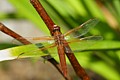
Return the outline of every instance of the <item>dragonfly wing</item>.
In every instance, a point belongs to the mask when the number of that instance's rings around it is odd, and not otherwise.
[[[35,45],[37,48],[38,49],[34,49],[22,51],[19,52],[19,56],[18,54],[15,56],[18,56],[18,58],[21,57],[34,57],[43,56],[45,60],[46,59],[49,57],[50,59],[51,56],[49,55],[55,55],[56,51],[54,42],[54,38],[52,37],[46,36],[44,37],[27,37],[25,38],[34,44],[31,45]],[[11,41],[14,43],[16,43],[16,40]],[[19,38],[20,41],[20,39],[23,40],[23,38]],[[29,49],[31,46],[28,46]]]
[[[66,36],[73,33],[74,31],[74,33],[78,31],[79,33],[80,34],[75,37],[80,37],[84,35],[90,31],[88,30],[90,30],[100,21],[98,19],[94,18],[95,19],[91,19],[87,21],[78,27],[75,28],[70,30],[63,35]]]
[[[78,39],[80,41],[96,41],[103,40],[103,37],[101,36],[90,36],[86,37]]]
[[[41,57],[44,58],[44,60],[50,59],[56,56],[58,52],[57,53],[57,49],[56,44],[52,44],[52,45],[40,48],[38,51],[42,51],[44,54],[48,54],[44,56]]]
[[[53,43],[54,42],[54,38],[49,36],[44,36],[44,37],[25,37],[26,40],[30,41],[31,43],[36,44],[36,43],[41,43],[42,42],[44,43],[45,42]],[[21,37],[12,40],[12,42],[13,44],[22,44],[19,41],[21,41],[21,42],[25,40]],[[18,40],[20,40],[18,41]]]
[[[74,52],[78,52],[76,51],[80,52],[78,51],[88,50],[92,45],[93,47],[93,43],[94,44],[98,41],[102,40],[103,39],[102,36],[90,36],[88,37],[77,39],[72,40],[68,42],[70,46],[73,51]],[[69,50],[69,49],[68,48],[68,50]]]
[[[32,44],[32,45],[26,45],[27,48],[28,48],[28,50],[27,49],[17,50],[16,49],[12,50],[12,52],[17,53],[17,55],[16,55],[18,58],[22,58],[22,57],[44,57],[44,59],[49,59],[56,55],[55,53],[57,53],[57,50],[56,47],[55,47],[56,45],[55,44],[49,45],[49,46],[43,46],[43,44]],[[33,48],[33,46],[37,48]],[[29,48],[30,48],[30,49]],[[18,54],[19,53],[19,54]]]

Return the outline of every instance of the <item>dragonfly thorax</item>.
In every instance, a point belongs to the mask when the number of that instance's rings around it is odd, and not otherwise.
[[[64,44],[65,38],[64,40],[64,35],[60,34],[55,36],[54,35],[55,44],[59,45],[60,44]]]

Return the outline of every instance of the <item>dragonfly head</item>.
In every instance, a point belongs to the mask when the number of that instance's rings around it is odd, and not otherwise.
[[[60,32],[60,27],[58,25],[54,25],[53,28],[52,34],[53,36],[56,31]]]

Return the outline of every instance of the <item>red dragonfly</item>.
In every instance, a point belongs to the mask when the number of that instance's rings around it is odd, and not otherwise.
[[[66,77],[67,73],[67,69],[66,64],[65,53],[71,53],[71,50],[65,46],[65,44],[69,44],[72,50],[72,46],[73,48],[74,46],[73,51],[77,50],[75,48],[75,46],[71,45],[75,43],[76,45],[77,43],[76,47],[78,44],[78,47],[81,46],[80,48],[81,48],[79,51],[83,50],[90,45],[97,41],[102,39],[102,37],[100,36],[94,36],[82,37],[91,30],[99,21],[98,19],[94,18],[95,19],[91,19],[80,25],[80,26],[70,30],[64,34],[62,34],[58,31],[57,31],[59,27],[56,25],[54,25],[55,29],[54,30],[54,36],[41,37],[27,38],[29,40],[38,41],[41,43],[37,44],[36,43],[37,47],[41,48],[39,50],[39,52],[43,52],[48,54],[49,55],[53,53],[56,53],[55,46],[57,46],[60,62],[61,68],[63,72],[63,73]],[[77,32],[78,30],[79,35],[74,34],[75,36],[74,35],[73,37],[73,33]],[[25,52],[23,53],[21,54],[23,55],[28,53],[30,52]],[[35,50],[31,52],[33,52],[34,53],[38,51],[36,50]]]

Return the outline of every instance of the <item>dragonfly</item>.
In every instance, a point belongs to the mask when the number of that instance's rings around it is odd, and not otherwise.
[[[58,53],[60,61],[61,68],[63,72],[63,73],[66,77],[67,73],[66,63],[65,60],[66,62],[65,56],[65,52],[66,54],[73,53],[73,51],[76,51],[75,46],[73,46],[73,44],[77,44],[75,45],[79,47],[82,48],[78,51],[81,51],[85,49],[86,47],[90,47],[90,45],[91,45],[95,42],[101,40],[102,40],[102,36],[92,36],[82,37],[86,34],[92,29],[94,28],[94,26],[100,21],[96,18],[92,19],[91,19],[85,22],[79,26],[70,30],[63,34],[62,34],[58,31],[59,29],[60,28],[56,25],[54,25],[55,28],[53,32],[54,32],[54,36],[50,36],[38,37],[30,37],[26,39],[34,41],[38,41],[41,43],[37,44],[34,44],[40,49],[30,51],[31,52],[30,53],[34,53],[38,51],[42,53],[45,52],[43,53],[48,53],[44,56],[49,55],[59,52]],[[23,54],[23,56],[28,53],[29,53],[29,51],[28,52],[24,52],[19,55],[20,56],[22,56]],[[66,44],[69,44],[71,48],[72,48],[72,50],[67,47],[66,48]],[[79,34],[77,35],[73,33],[78,32]],[[55,50],[56,46],[58,48]],[[56,52],[56,50],[57,50],[59,51]],[[73,47],[74,47],[73,49],[72,47]]]

